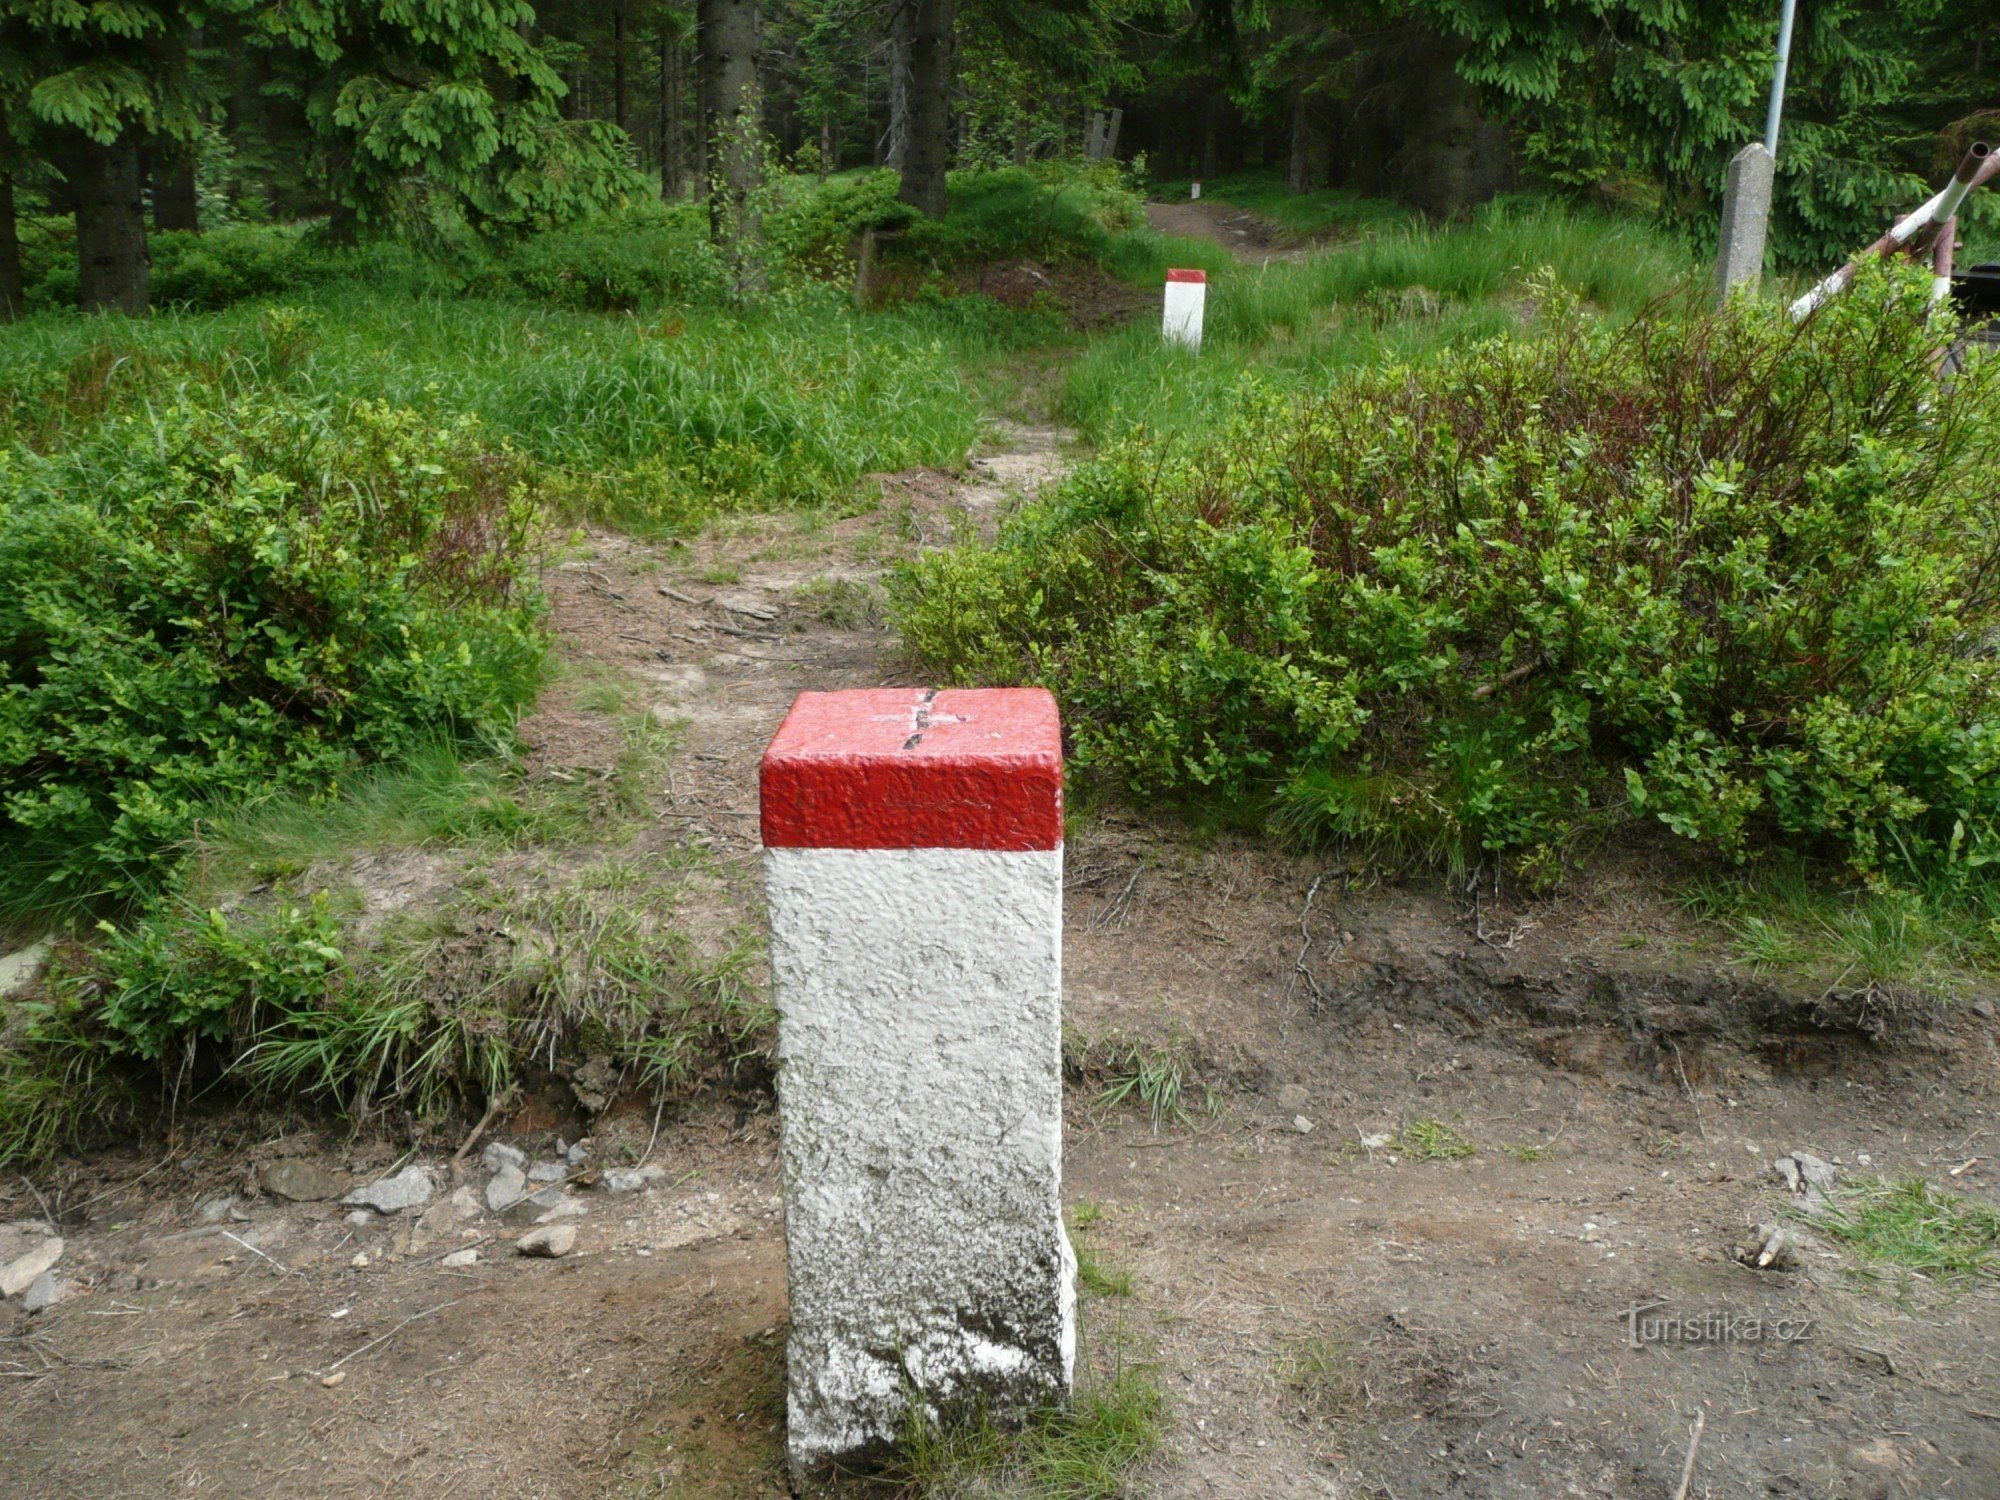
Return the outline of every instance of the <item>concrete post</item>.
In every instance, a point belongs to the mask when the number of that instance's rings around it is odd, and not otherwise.
[[[1726,173],[1717,266],[1717,297],[1725,299],[1738,284],[1747,284],[1754,291],[1761,280],[1766,236],[1773,186],[1775,159],[1762,143],[1751,143],[1733,157]]]
[[[1001,1417],[1065,1398],[1071,1390],[1075,1343],[1074,1258],[1060,1218],[1062,767],[1057,706],[1042,690],[877,690],[800,695],[765,755],[760,784],[773,987],[779,1017],[778,1080],[789,1271],[788,1452],[797,1476],[829,1460],[861,1459],[895,1442],[915,1400],[935,1414],[974,1409]]]
[[[1206,277],[1202,270],[1167,269],[1163,306],[1163,340],[1170,344],[1179,344],[1197,353],[1202,342],[1205,307]]]

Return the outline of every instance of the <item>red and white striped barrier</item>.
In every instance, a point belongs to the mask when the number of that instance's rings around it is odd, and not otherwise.
[[[895,1442],[916,1396],[938,1413],[958,1405],[1002,1415],[1068,1396],[1075,1344],[1074,1259],[1060,1218],[1062,762],[1057,706],[1043,690],[879,690],[801,694],[762,761],[761,803],[774,996],[779,1018],[779,1094],[790,1286],[787,1445],[797,1472]]]
[[[1178,343],[1198,352],[1202,341],[1206,286],[1206,272],[1196,269],[1169,269],[1166,273],[1163,316],[1163,339],[1169,343]]]

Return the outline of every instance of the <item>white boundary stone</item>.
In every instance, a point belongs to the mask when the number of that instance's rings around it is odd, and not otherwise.
[[[1075,1351],[1074,1257],[1061,1220],[1061,863],[1059,749],[1051,703],[1038,793],[1043,832],[1055,847],[766,847],[792,1332],[788,1347],[788,1450],[795,1473],[890,1447],[919,1398],[934,1416],[965,1408],[1003,1416],[1067,1398]],[[781,732],[765,765],[766,843],[814,836],[799,830],[820,816],[841,823],[843,843],[901,838],[895,812],[871,822],[864,804],[921,805],[911,839],[936,841],[938,808],[961,796],[970,810],[968,839],[1007,842],[1009,823],[977,778],[1019,728],[1005,702],[1017,694],[900,692],[808,696]],[[773,781],[772,762],[803,742],[821,753],[798,784]],[[841,746],[844,714],[873,741],[850,752]],[[771,804],[817,809],[786,823]]]
[[[1171,269],[1167,273],[1163,303],[1163,340],[1170,344],[1178,344],[1197,352],[1202,343],[1205,308],[1206,278],[1203,271]]]

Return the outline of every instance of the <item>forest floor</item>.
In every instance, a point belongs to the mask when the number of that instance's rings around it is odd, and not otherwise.
[[[1667,875],[1610,858],[1541,901],[1413,884],[1187,827],[1114,802],[1080,818],[1067,857],[1066,1024],[1081,1073],[1071,1084],[1064,1186],[1090,1256],[1132,1282],[1085,1301],[1085,1362],[1144,1361],[1164,1393],[1167,1436],[1133,1488],[1158,1497],[1878,1497],[2000,1494],[2000,1287],[1867,1270],[1796,1214],[1773,1159],[1809,1150],[1845,1173],[1919,1174],[1989,1199],[2000,1171],[2000,1029],[1972,1009],[1884,1044],[1815,1025],[1812,1005],[1745,976],[1680,909]],[[642,1098],[592,1117],[560,1086],[532,1096],[489,1134],[536,1159],[587,1135],[591,1164],[643,1161],[663,1172],[639,1192],[559,1192],[577,1247],[559,1260],[517,1257],[511,1243],[539,1208],[488,1213],[479,1152],[427,1151],[441,1187],[420,1216],[353,1213],[331,1198],[401,1164],[389,1139],[223,1118],[185,1133],[165,1155],[99,1154],[60,1180],[0,1184],[0,1220],[58,1220],[63,1298],[38,1316],[0,1311],[0,1492],[16,1495],[782,1496],[785,1279],[775,1117],[767,1089],[747,1084],[662,1121]],[[1057,472],[1064,433],[1009,426],[963,476],[929,469],[884,478],[879,508],[844,520],[742,519],[683,546],[598,534],[550,566],[555,625],[575,683],[617,678],[678,735],[636,851],[700,848],[710,873],[684,918],[712,937],[761,925],[755,768],[795,692],[910,681],[881,609],[880,576],[895,558],[989,525],[1005,502]],[[559,684],[527,729],[539,775],[601,772],[617,740]],[[1787,1340],[1638,1343],[1628,1337],[1630,1307],[1654,1317],[1732,1314],[1799,1320]],[[1185,1114],[1098,1107],[1096,1093],[1132,1051],[1182,1068]],[[1788,1269],[1752,1270],[1729,1253],[1757,1222],[1789,1224],[1806,1245]],[[415,854],[370,879],[423,899],[454,876]]]

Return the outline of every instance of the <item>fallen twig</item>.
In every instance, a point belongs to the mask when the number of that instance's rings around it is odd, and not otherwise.
[[[1690,1486],[1700,1442],[1705,1426],[1705,1411],[1698,1409],[1692,1430],[1688,1449],[1678,1485],[1671,1500],[1686,1500]]]
[[[511,1100],[515,1092],[515,1087],[511,1084],[490,1100],[483,1115],[452,1158],[453,1166],[462,1162],[481,1138],[496,1116]]]
[[[303,1280],[303,1272],[296,1272],[253,1244],[227,1230],[221,1230],[222,1235],[263,1259],[285,1275],[299,1274]]]
[[[1317,891],[1325,878],[1323,872],[1315,877],[1308,889],[1302,907],[1299,923],[1302,945],[1295,959],[1293,975],[1287,986],[1286,999],[1288,1003],[1295,992],[1300,978],[1304,979],[1308,992],[1310,1009],[1316,1013],[1324,1006],[1325,995],[1313,971],[1305,962],[1313,943],[1309,928],[1309,919]]]
[[[1682,1060],[1681,1050],[1673,1037],[1667,1037],[1668,1041],[1673,1050],[1676,1060],[1676,1067],[1681,1085],[1695,1113],[1699,1132],[1705,1144],[1709,1141],[1698,1100],[1687,1077]]]
[[[1129,908],[1129,902],[1137,881],[1144,870],[1146,864],[1141,860],[1119,893],[1104,905],[1086,924],[1086,931],[1097,931],[1110,925],[1114,919],[1121,920]]]
[[[484,1235],[464,1245],[451,1247],[408,1263],[413,1268],[427,1265],[465,1249],[477,1249],[493,1241],[494,1235]]]
[[[396,1327],[343,1356],[327,1368],[324,1374],[330,1374],[348,1361],[391,1339],[412,1323],[436,1314],[458,1304],[464,1298],[459,1298],[405,1318]]]
[[[1531,661],[1512,668],[1495,681],[1484,683],[1475,687],[1472,694],[1474,700],[1483,700],[1491,696],[1501,688],[1515,685],[1531,674],[1538,666],[1539,662]]]

